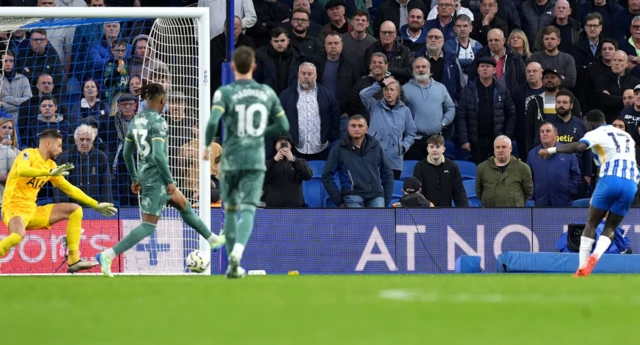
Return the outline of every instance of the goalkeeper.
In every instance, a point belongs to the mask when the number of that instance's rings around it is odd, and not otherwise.
[[[155,231],[156,227],[164,208],[167,203],[176,208],[179,212],[184,222],[193,228],[210,243],[214,249],[225,243],[225,237],[213,234],[193,211],[190,204],[176,186],[169,167],[168,158],[167,135],[168,125],[164,118],[159,114],[165,107],[167,103],[167,92],[161,84],[151,83],[144,86],[141,90],[141,96],[146,102],[146,108],[135,116],[129,125],[125,141],[123,157],[133,183],[131,187],[132,191],[137,194],[141,192],[142,223],[135,228],[125,237],[113,247],[97,254],[96,258],[101,266],[104,275],[112,277],[111,268],[111,262],[118,255],[128,250]],[[139,167],[135,167],[134,156],[134,144],[139,156]]]
[[[73,203],[61,203],[36,206],[37,193],[49,181],[70,197],[91,207],[106,216],[112,216],[117,212],[112,203],[100,203],[87,195],[64,178],[74,166],[68,163],[57,167],[55,160],[62,152],[62,136],[56,129],[48,129],[39,134],[39,148],[28,148],[19,153],[7,178],[3,196],[2,215],[2,220],[9,230],[9,236],[0,241],[0,258],[5,255],[25,237],[26,230],[45,229],[50,229],[53,224],[63,220],[68,220],[66,235],[69,252],[67,273],[73,273],[91,268],[99,264],[94,261],[84,261],[80,259],[79,245],[81,234],[81,226],[83,215],[82,207]]]

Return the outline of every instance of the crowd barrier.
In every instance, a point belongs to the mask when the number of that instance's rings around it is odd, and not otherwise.
[[[242,262],[246,270],[264,270],[269,274],[284,274],[294,269],[303,274],[369,274],[454,272],[456,258],[462,255],[478,255],[484,272],[496,272],[496,257],[506,251],[536,252],[556,252],[554,244],[571,223],[585,223],[587,208],[441,208],[422,209],[258,209],[255,221],[255,227]],[[181,272],[183,258],[198,245],[197,234],[189,228],[172,219],[170,224],[159,226],[158,234],[146,239],[128,253],[127,259],[115,262],[114,270],[120,272],[158,273],[168,269]],[[3,273],[51,273],[60,263],[57,251],[60,239],[64,234],[64,223],[50,230],[30,232],[30,241],[1,260]],[[82,246],[83,256],[90,257],[107,246],[111,246],[139,223],[139,209],[120,209],[117,218],[106,219],[91,211],[85,211],[84,232]],[[633,253],[640,253],[640,210],[632,209],[621,226],[631,239]],[[219,273],[225,269],[220,253],[212,253],[212,273]],[[215,232],[219,231],[222,216],[219,209],[212,209],[211,223]],[[2,227],[0,237],[6,236],[6,228]]]

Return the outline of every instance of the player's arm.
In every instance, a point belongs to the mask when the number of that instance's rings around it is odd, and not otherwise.
[[[206,128],[204,147],[207,153],[210,149],[210,145],[218,129],[218,125],[222,116],[226,110],[226,106],[224,101],[222,92],[219,89],[214,93],[213,104],[209,121]]]
[[[18,176],[21,177],[38,177],[51,176],[53,169],[43,168],[39,168],[31,167],[29,161],[29,157],[27,152],[23,152],[20,154],[21,158],[16,160],[19,162],[11,169],[15,169]]]
[[[152,157],[156,163],[156,166],[160,172],[161,178],[167,185],[171,184],[175,184],[172,174],[169,168],[168,158],[166,154],[166,144],[165,139],[159,136],[155,136],[157,137],[152,137]]]
[[[547,150],[550,154],[559,153],[577,153],[582,152],[588,149],[591,146],[587,143],[589,142],[580,141],[566,144],[564,144],[560,146],[547,149]]]
[[[290,128],[289,122],[281,105],[280,101],[275,92],[271,91],[272,95],[271,97],[274,103],[271,108],[271,112],[272,124],[267,127],[264,132],[265,137],[272,137],[277,135],[283,132],[288,132]]]
[[[82,190],[73,185],[64,178],[65,177],[57,176],[50,180],[53,185],[58,188],[67,195],[71,198],[76,200],[93,208],[94,208],[98,205],[98,201],[85,194]]]
[[[135,145],[128,135],[125,139],[124,147],[123,156],[127,170],[129,173],[133,182],[134,183],[138,182],[137,169],[134,159],[134,147]]]

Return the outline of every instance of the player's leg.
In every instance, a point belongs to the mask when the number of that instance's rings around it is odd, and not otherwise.
[[[121,254],[132,248],[142,240],[150,235],[155,231],[162,212],[170,196],[166,193],[166,186],[157,185],[159,186],[146,186],[142,187],[141,202],[142,222],[136,227],[126,236],[114,246],[96,255],[96,257],[101,267],[103,274],[109,277],[113,277],[111,270],[111,265],[112,261],[116,256]]]
[[[6,217],[5,224],[8,228],[9,232],[9,235],[0,241],[0,258],[5,256],[11,249],[19,244],[25,236],[26,231],[26,226],[23,217],[19,215],[15,215],[11,212],[7,212],[3,214]]]
[[[596,235],[596,229],[608,211],[615,201],[615,197],[612,197],[612,191],[609,185],[609,176],[600,178],[592,196],[586,224],[581,237],[579,256],[579,268],[585,266],[592,250]]]
[[[604,228],[597,242],[594,252],[596,259],[599,259],[609,248],[614,238],[617,229],[628,212],[637,191],[637,185],[631,181],[623,179],[617,179],[619,193],[618,197],[610,209],[605,222]]]
[[[169,204],[178,210],[182,218],[186,224],[193,228],[210,243],[213,249],[215,249],[225,244],[224,236],[219,236],[211,232],[200,218],[200,217],[193,212],[191,204],[184,196],[177,187],[171,196]]]
[[[237,214],[239,209],[240,193],[238,183],[238,178],[241,172],[237,171],[221,171],[220,180],[220,192],[224,207],[224,224],[223,231],[226,242],[226,251],[229,258],[231,258],[231,254],[236,242],[236,234],[238,219]],[[229,264],[227,270],[227,277],[240,277],[244,275],[238,273],[239,262],[235,260],[229,260]]]
[[[68,269],[67,270],[68,273],[75,273],[79,271],[89,269],[95,267],[98,263],[94,261],[82,261],[80,258],[80,252],[79,247],[80,243],[83,214],[82,208],[78,204],[70,203],[60,203],[56,204],[49,204],[36,208],[36,213],[29,223],[26,225],[27,229],[39,229],[48,228],[57,223],[64,220],[68,220],[66,232],[66,236],[69,253],[67,260]]]
[[[254,220],[257,206],[260,200],[264,178],[264,171],[243,171],[243,176],[239,178],[239,190],[241,195],[240,212],[240,220],[238,225],[236,241],[229,256],[229,262],[236,260],[238,264],[242,258],[244,251],[252,232],[254,224]]]

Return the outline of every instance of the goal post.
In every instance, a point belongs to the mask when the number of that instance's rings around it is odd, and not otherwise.
[[[181,8],[114,7],[80,8],[3,7],[0,13],[0,32],[31,31],[41,29],[68,37],[47,36],[50,45],[59,44],[59,67],[43,58],[36,57],[38,74],[52,74],[55,88],[51,95],[58,100],[58,111],[68,123],[65,128],[68,139],[63,146],[63,151],[75,147],[74,130],[81,124],[95,125],[98,129],[97,136],[105,147],[114,147],[106,153],[111,174],[115,176],[122,147],[119,136],[127,125],[122,121],[111,118],[119,107],[120,96],[129,93],[133,66],[128,66],[126,61],[135,54],[135,47],[130,46],[134,37],[117,37],[127,41],[124,72],[127,81],[116,79],[116,71],[123,62],[113,58],[118,50],[109,46],[99,51],[102,64],[90,60],[88,46],[96,42],[97,35],[88,32],[86,36],[95,40],[82,43],[82,64],[75,63],[77,56],[68,57],[79,47],[69,47],[69,32],[76,38],[78,31],[91,26],[100,27],[100,34],[104,24],[116,22],[127,23],[129,32],[142,32],[148,36],[143,61],[138,70],[140,81],[166,83],[169,95],[169,105],[163,114],[169,125],[169,157],[171,168],[179,187],[191,202],[199,204],[194,210],[211,230],[211,163],[201,158],[206,128],[210,114],[211,95],[210,82],[210,14],[208,8],[189,7]],[[210,244],[182,222],[179,213],[167,206],[158,225],[156,236],[142,240],[140,245],[114,262],[114,271],[123,274],[186,274],[185,257],[196,248],[210,253]],[[49,230],[29,232],[21,244],[0,260],[0,274],[51,274],[64,259],[60,252],[66,222]],[[82,258],[91,258],[99,250],[112,246],[140,222],[137,205],[119,205],[119,214],[113,218],[105,218],[89,210],[84,212],[83,233],[80,250]],[[17,138],[15,145],[18,150],[31,146],[33,134],[45,112],[37,108],[29,115],[28,131],[19,126],[24,105],[15,101],[15,91],[9,83],[0,83],[0,104],[9,106],[0,109],[1,114],[14,120]],[[100,113],[110,120],[94,121],[73,110],[86,106],[82,87],[89,78],[95,81],[101,101],[110,107],[109,114]],[[130,187],[121,180],[112,178],[110,191],[113,202],[119,204],[118,196]],[[40,92],[37,75],[27,75],[34,96]],[[24,51],[15,54],[16,72],[26,71],[17,64]],[[106,195],[91,195],[91,186],[85,193],[103,202]],[[2,54],[15,47],[8,40]],[[5,225],[1,225],[0,239],[7,235]],[[60,202],[57,194],[48,194],[53,202]],[[73,88],[70,82],[74,77],[80,87]],[[106,126],[112,135],[100,136]],[[95,174],[88,165],[86,175]],[[20,45],[21,49],[31,49],[30,45]],[[171,136],[181,139],[172,144]],[[110,75],[105,65],[113,67]],[[100,182],[94,189],[102,191]],[[220,231],[215,223],[214,234]],[[74,99],[63,105],[63,100]],[[139,107],[145,103],[138,99]],[[28,103],[29,97],[21,95]],[[66,272],[65,268],[56,273]]]

